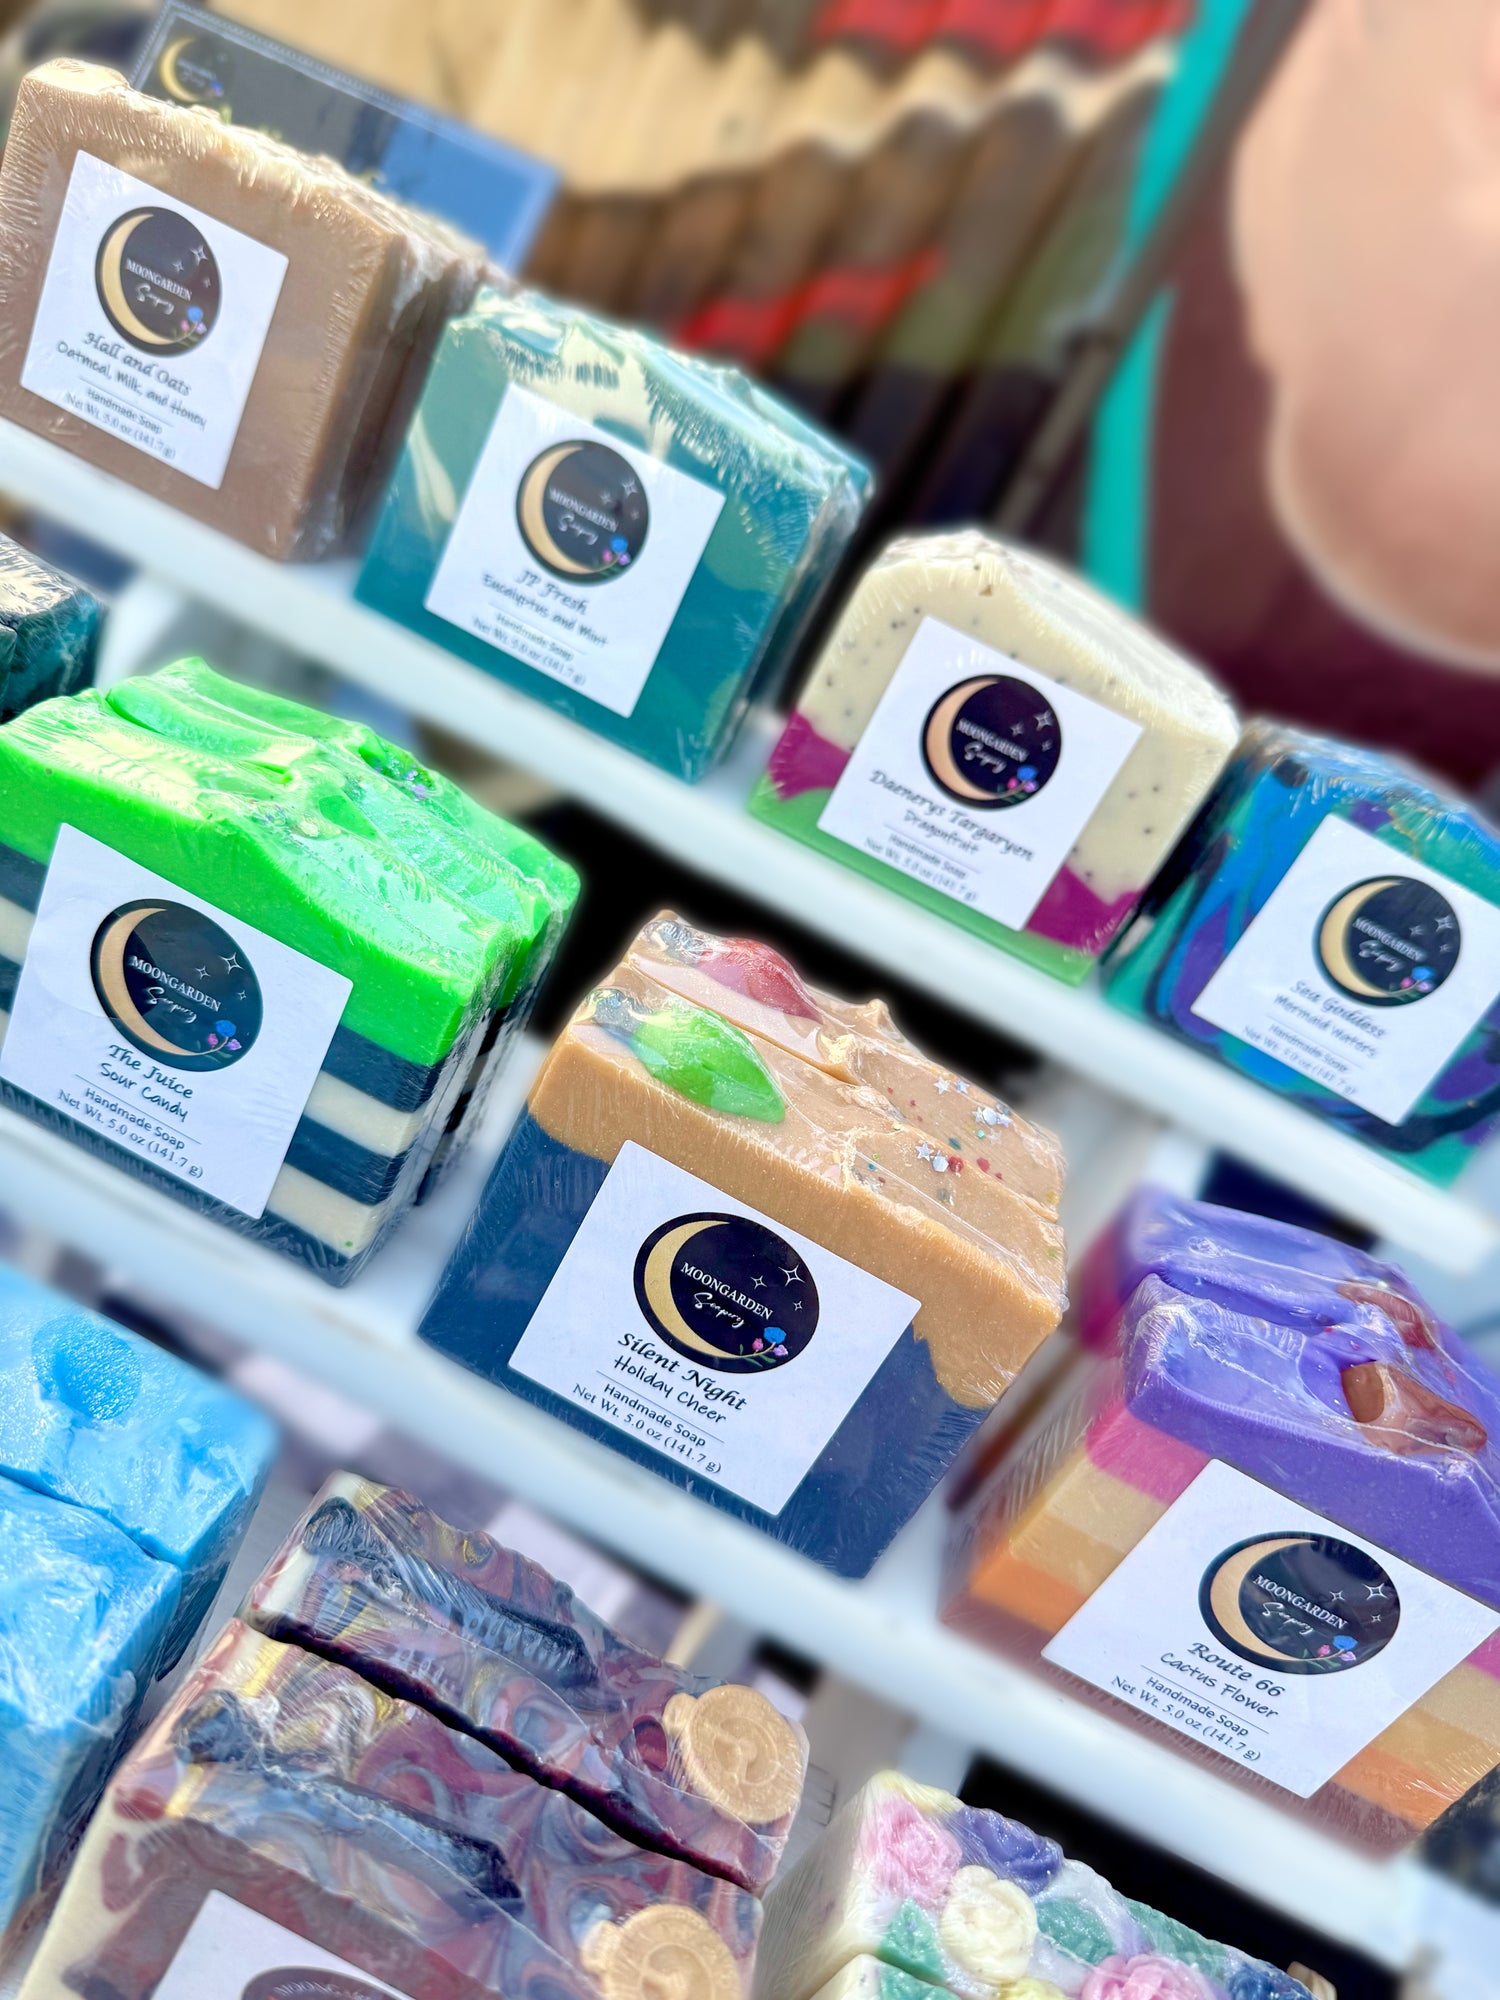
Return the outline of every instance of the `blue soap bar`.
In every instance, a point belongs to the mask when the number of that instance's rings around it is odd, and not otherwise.
[[[168,1662],[181,1652],[207,1610],[248,1522],[275,1453],[275,1430],[262,1412],[174,1356],[13,1270],[0,1265],[0,1475],[103,1517],[148,1554],[182,1572],[182,1597],[168,1645]]]
[[[8,720],[36,702],[72,692],[92,683],[102,614],[98,601],[78,584],[0,534],[0,723]]]
[[[685,779],[698,779],[726,749],[753,690],[777,675],[850,539],[870,487],[865,466],[731,371],[676,353],[646,335],[532,294],[486,293],[447,329],[399,463],[357,587],[362,601]]]
[[[182,1579],[174,1568],[145,1554],[120,1530],[97,1515],[0,1478],[0,1934],[55,1872],[92,1808],[158,1666],[178,1604]]]
[[[300,151],[331,158],[390,198],[421,208],[481,242],[498,265],[509,271],[520,269],[559,187],[557,168],[481,132],[388,93],[239,23],[211,14],[191,0],[169,0],[157,16],[132,78],[136,90],[172,103],[205,105],[225,121],[266,132]]]
[[[1259,722],[1248,730],[1217,791],[1111,956],[1106,973],[1107,997],[1437,1182],[1450,1183],[1500,1122],[1500,836],[1461,799],[1443,794],[1380,754]]]

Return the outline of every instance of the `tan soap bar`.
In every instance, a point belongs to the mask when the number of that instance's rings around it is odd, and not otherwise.
[[[1057,1136],[1020,1116],[999,1098],[927,1057],[903,1035],[882,998],[854,1004],[807,984],[781,954],[760,941],[715,936],[666,911],[645,925],[628,951],[629,961],[682,997],[709,1008],[758,1037],[804,1059],[836,1079],[873,1090],[905,1125],[920,1127],[934,1145],[932,1172],[973,1172],[1000,1182],[1034,1203],[1055,1221],[1065,1167]]]
[[[468,302],[483,263],[475,247],[374,193],[330,161],[308,158],[264,136],[134,92],[111,70],[63,59],[38,68],[22,84],[0,175],[0,413],[277,558],[322,555],[344,535],[378,476],[415,371],[422,371],[447,314]]]

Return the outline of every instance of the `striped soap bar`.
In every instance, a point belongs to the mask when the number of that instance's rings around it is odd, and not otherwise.
[[[1084,1357],[1033,1427],[956,1519],[944,1593],[945,1621],[1034,1660],[1093,1600],[1156,1528],[1174,1535],[1205,1480],[1233,1467],[1271,1501],[1248,1512],[1237,1547],[1252,1551],[1279,1496],[1343,1528],[1451,1590],[1460,1629],[1482,1635],[1444,1660],[1442,1615],[1421,1611],[1434,1664],[1372,1711],[1368,1737],[1320,1783],[1293,1788],[1277,1779],[1275,1797],[1374,1847],[1403,1846],[1500,1762],[1500,1647],[1488,1611],[1500,1609],[1500,1388],[1406,1289],[1323,1283],[1321,1309],[1312,1310],[1319,1280],[1308,1274],[1294,1307],[1277,1307],[1271,1294],[1289,1289],[1284,1268],[1258,1295],[1254,1260],[1224,1252],[1217,1284],[1243,1286],[1242,1311],[1147,1276],[1122,1310],[1118,1350]],[[1199,1597],[1205,1666],[1229,1650],[1273,1679],[1335,1671],[1354,1675],[1390,1641],[1360,1652],[1359,1625],[1340,1607],[1389,1591],[1365,1552],[1306,1533],[1294,1538],[1333,1556],[1334,1569],[1241,1582],[1238,1603],[1251,1623],[1249,1638],[1214,1595]],[[1183,1653],[1187,1640],[1169,1635],[1145,1570],[1126,1571],[1155,1633],[1149,1651]],[[1145,1721],[1151,1732],[1266,1790],[1266,1778],[1163,1724]],[[1095,1698],[1076,1672],[1068,1686]]]
[[[273,1154],[260,1207],[223,1197],[91,1130],[67,1106],[26,1087],[12,1051],[0,1052],[0,1084],[8,1100],[113,1158],[129,1157],[133,1172],[341,1283],[351,1276],[413,1197],[448,1129],[462,1122],[461,1097],[512,1000],[531,995],[577,885],[568,870],[545,882],[527,865],[534,843],[518,835],[514,862],[501,853],[501,833],[482,841],[456,806],[445,811],[417,766],[375,738],[350,748],[312,733],[237,712],[228,684],[195,662],[160,677],[40,706],[0,732],[0,1003],[13,1007],[60,830],[86,837],[209,905],[213,919],[250,924],[344,982],[348,990]],[[187,959],[165,970],[190,1005],[207,975]],[[137,1044],[159,1051],[160,1034]]]

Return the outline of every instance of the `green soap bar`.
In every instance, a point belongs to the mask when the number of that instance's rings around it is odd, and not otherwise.
[[[39,701],[78,690],[92,680],[102,613],[96,598],[70,579],[0,534],[0,722]]]
[[[754,686],[777,670],[850,536],[869,484],[864,466],[729,371],[673,352],[650,338],[532,294],[487,294],[447,328],[357,585],[361,600],[684,778],[699,778],[727,745]],[[575,425],[612,441],[572,437]]]
[[[517,942],[515,928],[454,895],[406,857],[350,795],[336,797],[326,754],[310,742],[304,754],[242,762],[157,735],[122,715],[102,693],[88,692],[39,705],[0,730],[0,842],[42,863],[49,859],[60,825],[72,825],[352,980],[342,1025],[411,1061],[428,1065],[444,1057],[478,1014],[493,1005]]]
[[[327,771],[324,809],[336,817],[345,798],[407,857],[447,891],[511,927],[515,939],[495,1004],[509,1006],[551,950],[578,897],[577,872],[538,840],[480,806],[458,787],[364,725],[225,678],[201,660],[189,659],[111,689],[108,699],[117,710],[159,735],[249,762]]]

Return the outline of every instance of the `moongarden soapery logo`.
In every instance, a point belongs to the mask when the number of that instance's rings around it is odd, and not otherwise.
[[[574,440],[550,447],[531,462],[519,484],[516,507],[518,527],[529,550],[549,572],[577,584],[600,584],[623,575],[640,557],[649,529],[649,506],[640,480],[627,458],[598,441]]]
[[[95,284],[100,304],[113,329],[138,350],[154,355],[187,350],[199,345],[213,330],[221,305],[221,276],[211,248],[195,224],[174,210],[155,207],[134,208],[113,222],[101,240],[95,261]]]
[[[1305,1532],[1254,1537],[1225,1550],[1205,1570],[1199,1590],[1199,1607],[1204,1620],[1219,1641],[1244,1660],[1285,1674],[1314,1675],[1350,1670],[1378,1655],[1396,1634],[1402,1611],[1394,1582],[1376,1559],[1336,1537]]]
[[[930,709],[922,730],[921,751],[927,770],[939,788],[953,800],[983,810],[1020,806],[1040,792],[1055,774],[1062,752],[1062,731],[1054,710],[1039,691],[1018,677],[988,674],[969,678],[949,689]]]
[[[1445,897],[1425,882],[1397,876],[1383,876],[1359,882],[1331,901],[1319,921],[1314,939],[1316,956],[1325,974],[1339,990],[1374,1007],[1397,1007],[1425,998],[1445,982],[1459,962],[1462,940],[1458,915]]]
[[[803,1256],[779,1234],[757,1221],[736,1215],[708,1212],[676,1217],[656,1228],[641,1246],[634,1268],[634,1291],[641,1311],[655,1336],[692,1361],[731,1373],[763,1372],[783,1366],[805,1350],[817,1329],[819,1310],[818,1288]]]
[[[236,939],[195,908],[147,898],[117,907],[96,930],[89,963],[98,1002],[121,1035],[137,1049],[169,1067],[191,1071],[221,1070],[243,1059],[260,1032],[263,1010],[260,986]]]

